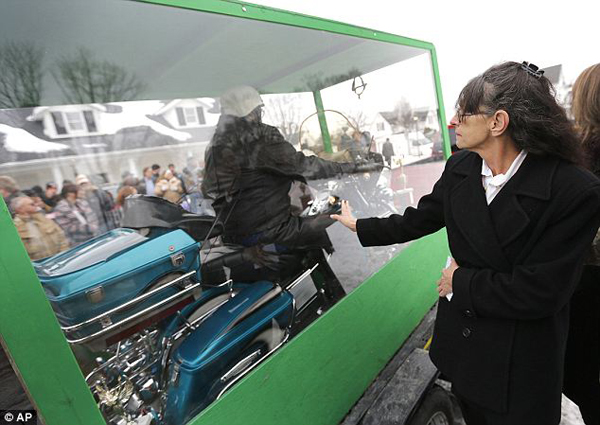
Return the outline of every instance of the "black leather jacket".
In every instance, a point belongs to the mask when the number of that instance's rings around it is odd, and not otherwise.
[[[240,237],[254,234],[274,227],[288,220],[291,214],[289,191],[293,180],[304,181],[308,179],[325,178],[354,171],[356,167],[354,163],[337,163],[324,160],[314,156],[307,156],[295,150],[276,128],[259,122],[250,122],[242,118],[222,115],[210,144],[205,153],[205,174],[202,186],[204,196],[214,200],[213,206],[221,221],[225,223],[225,235]]]

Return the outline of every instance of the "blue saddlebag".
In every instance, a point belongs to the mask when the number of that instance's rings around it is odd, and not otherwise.
[[[147,237],[134,230],[121,228],[113,230],[76,247],[52,257],[34,263],[35,269],[62,326],[66,327],[75,325],[102,314],[133,299],[149,290],[151,286],[162,280],[170,280],[189,272],[193,272],[186,281],[199,281],[199,244],[182,230],[158,231]],[[83,339],[107,326],[137,313],[161,300],[175,293],[182,288],[173,286],[127,308],[103,319],[102,323],[95,323],[82,327],[69,336],[70,341]]]
[[[215,312],[178,347],[173,356],[165,414],[166,424],[180,424],[185,423],[210,403],[239,375],[283,341],[286,331],[293,319],[293,297],[268,281],[252,283]]]

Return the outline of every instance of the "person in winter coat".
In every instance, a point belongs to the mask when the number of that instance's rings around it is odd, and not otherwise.
[[[394,157],[394,151],[393,146],[388,137],[382,147],[382,155],[385,159],[386,163],[390,166],[391,166],[391,160],[393,155]]]
[[[578,286],[571,300],[569,334],[565,359],[565,376],[563,388],[564,394],[578,405],[586,425],[600,425],[600,234],[597,233],[593,242],[591,252],[586,256],[584,270]],[[573,86],[572,114],[580,131],[587,166],[596,176],[600,178],[600,63],[587,68],[578,78]]]
[[[12,177],[8,176],[0,176],[0,192],[12,216],[14,216],[14,212],[11,207],[11,203],[13,199],[20,196],[24,196],[19,187],[17,183]]]
[[[45,216],[40,210],[32,198],[23,196],[12,199],[12,208],[15,212],[14,223],[29,255],[32,260],[37,260],[54,255],[69,248],[69,244],[61,228],[53,221]]]
[[[154,194],[167,200],[174,203],[178,202],[183,194],[184,193],[181,180],[174,176],[172,172],[167,169],[160,178],[156,181]]]
[[[76,177],[75,183],[79,186],[81,197],[82,195],[94,212],[97,218],[99,227],[98,232],[100,234],[107,232],[109,230],[114,229],[117,225],[113,211],[114,207],[114,203],[111,196],[105,191],[92,184],[86,175],[81,174]]]
[[[356,171],[355,163],[336,163],[298,152],[284,138],[278,129],[262,122],[263,102],[257,90],[247,85],[230,89],[221,98],[222,113],[213,137],[205,153],[205,174],[201,189],[205,197],[213,200],[213,207],[224,222],[226,239],[231,242],[249,246],[259,244],[277,243],[289,247],[300,246],[313,243],[320,245],[325,227],[332,223],[328,216],[312,220],[292,216],[289,192],[293,181],[328,177]]]
[[[439,299],[430,356],[434,364],[451,382],[467,424],[555,425],[560,423],[564,356],[569,322],[569,302],[582,274],[583,258],[600,224],[600,181],[580,165],[580,143],[563,108],[556,103],[550,82],[534,64],[507,62],[489,69],[469,82],[459,96],[456,115],[450,120],[456,129],[458,147],[463,150],[448,159],[443,173],[430,194],[422,198],[416,208],[409,207],[403,215],[393,215],[388,218],[354,219],[347,203],[335,218],[357,233],[362,246],[386,245],[413,240],[446,228],[452,258],[437,284]]]
[[[61,191],[62,200],[57,205],[54,211],[54,220],[64,232],[69,241],[71,246],[75,246],[87,241],[97,235],[99,231],[99,226],[97,217],[85,199],[78,198],[78,186],[71,184],[66,184]]]

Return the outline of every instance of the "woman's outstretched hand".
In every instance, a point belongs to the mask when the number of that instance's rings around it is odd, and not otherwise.
[[[351,230],[351,231],[356,232],[356,224],[357,220],[352,214],[352,210],[350,206],[348,201],[342,199],[342,205],[341,214],[334,214],[329,217],[339,222]]]

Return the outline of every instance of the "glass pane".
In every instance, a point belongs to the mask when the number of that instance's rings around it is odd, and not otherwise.
[[[4,4],[0,22],[0,182],[0,188],[44,288],[108,424],[147,421],[156,412],[164,425],[181,425],[212,402],[270,352],[279,347],[391,260],[404,246],[363,249],[355,235],[328,217],[339,211],[341,198],[349,200],[358,218],[401,213],[429,191],[443,168],[439,122],[431,73],[431,59],[425,50],[314,30],[129,1],[107,0],[23,0]],[[126,401],[113,407],[109,399],[126,388]],[[128,356],[129,370],[121,361]]]
[[[65,112],[65,115],[68,127],[71,132],[79,132],[85,130],[84,125],[82,120],[82,116],[81,112]]]
[[[192,124],[197,122],[196,112],[194,108],[184,108],[185,116],[185,120],[187,124]]]

